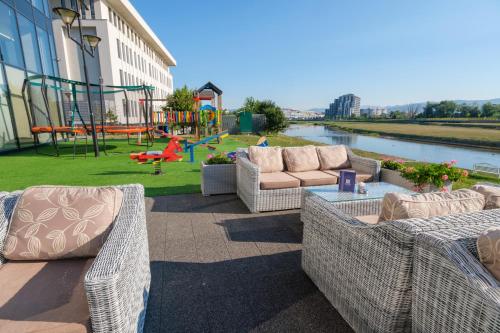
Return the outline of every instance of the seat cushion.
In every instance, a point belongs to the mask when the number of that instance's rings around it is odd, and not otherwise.
[[[112,187],[69,187],[42,186],[27,188],[19,198],[13,213],[4,249],[6,258],[12,260],[55,260],[65,258],[78,258],[95,257],[103,244],[121,207],[123,196],[122,190]]]
[[[500,185],[499,187],[495,186],[481,185],[476,185],[472,187],[472,190],[476,191],[480,193],[485,196],[485,209],[495,209],[500,208]]]
[[[248,152],[249,158],[252,163],[256,164],[260,168],[260,172],[264,173],[275,172],[280,172],[284,170],[284,166],[282,154],[282,149],[279,147],[266,147],[250,146]]]
[[[500,281],[500,227],[491,227],[485,231],[478,237],[477,241],[477,245],[478,255],[481,262],[485,267],[496,279]]]
[[[305,146],[303,147],[292,147],[283,149],[283,159],[286,165],[287,171],[292,172],[298,172],[318,170],[320,166],[315,146]]]
[[[366,223],[367,224],[378,224],[379,215],[363,215],[361,216],[356,216],[355,218],[362,222]]]
[[[300,182],[298,179],[291,176],[284,172],[275,172],[271,173],[260,173],[260,186],[261,190],[283,189],[286,188],[296,188],[300,186]]]
[[[426,218],[479,211],[483,210],[485,200],[484,196],[477,192],[467,189],[463,189],[449,192],[439,192],[410,195],[398,193],[389,193],[385,194],[382,205],[382,210],[379,221],[413,218]]]
[[[25,333],[31,332],[58,333],[76,333],[91,332],[90,315],[83,283],[85,275],[94,259],[73,259],[75,260],[44,261],[32,262],[28,261],[8,262],[0,269],[0,319],[0,333],[14,332]]]
[[[288,174],[300,180],[300,185],[304,187],[305,186],[309,186],[330,185],[337,184],[338,178],[329,174],[325,173],[321,171],[316,171],[294,172],[287,172]]]
[[[353,169],[343,169],[341,170],[323,170],[323,172],[333,175],[339,178],[340,178],[340,171],[344,170],[347,171],[355,171],[356,173],[356,182],[369,182],[373,181],[373,176],[372,174],[364,173],[357,171]]]
[[[348,168],[351,166],[348,157],[347,151],[344,145],[337,145],[333,146],[316,147],[318,156],[320,162],[321,170],[340,169]]]

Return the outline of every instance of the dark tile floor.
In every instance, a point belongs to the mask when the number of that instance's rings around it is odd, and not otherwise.
[[[205,197],[198,195],[179,195],[146,199],[152,280],[145,327],[146,333],[172,332],[353,332],[350,328],[302,270],[300,265],[301,253],[302,227],[298,211],[291,211],[255,214],[250,214],[242,202],[233,195]]]

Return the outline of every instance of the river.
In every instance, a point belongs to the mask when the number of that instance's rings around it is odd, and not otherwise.
[[[327,144],[343,144],[353,148],[415,160],[429,162],[439,162],[457,160],[457,165],[464,168],[472,169],[475,163],[489,163],[500,167],[500,151],[477,149],[468,147],[452,146],[442,144],[415,142],[394,139],[375,137],[351,133],[333,129],[323,126],[293,125],[283,132],[285,135],[302,138]]]

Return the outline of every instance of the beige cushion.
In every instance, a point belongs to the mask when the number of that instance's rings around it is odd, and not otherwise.
[[[317,147],[317,152],[321,167],[321,170],[337,169],[341,169],[350,168],[350,164],[345,146],[341,145],[331,146]]]
[[[481,262],[496,279],[500,281],[500,227],[491,227],[485,231],[478,237],[477,242],[477,246],[479,258]]]
[[[284,172],[275,172],[271,173],[260,173],[260,188],[263,190],[281,189],[288,188],[296,188],[300,186],[300,182],[298,179],[291,176]]]
[[[82,333],[91,332],[90,315],[83,283],[85,275],[94,259],[79,259],[77,260],[64,260],[45,262],[41,261],[33,262],[28,261],[8,262],[0,269],[0,317],[0,333],[9,333],[16,332],[25,333],[29,332],[60,333]]]
[[[337,184],[338,179],[334,176],[325,173],[321,171],[307,171],[303,172],[286,172],[290,175],[300,180],[301,186],[309,186],[330,185]]]
[[[476,191],[480,193],[485,196],[485,209],[495,209],[500,208],[500,187],[484,185],[476,185],[472,187],[472,190]]]
[[[279,147],[266,147],[250,146],[248,152],[249,150],[249,157],[250,161],[260,167],[260,172],[264,173],[273,172],[280,172],[284,170],[284,166],[282,156],[282,149]]]
[[[373,176],[374,175],[370,174],[359,172],[353,169],[344,169],[342,170],[349,171],[355,171],[356,173],[356,182],[370,182],[373,180]],[[323,170],[323,172],[333,175],[339,178],[340,178],[340,171],[343,171],[341,170]]]
[[[378,224],[379,215],[363,215],[361,216],[356,216],[355,218],[367,224]]]
[[[448,215],[479,211],[483,210],[485,199],[482,195],[474,191],[466,189],[454,191],[449,193],[445,192],[439,192],[410,195],[398,193],[388,193],[384,196],[382,210],[379,221],[413,218],[428,218],[436,216],[444,216]]]
[[[19,199],[13,213],[3,253],[8,260],[55,260],[63,258],[74,258],[95,257],[99,251],[120,209],[123,197],[122,191],[112,187],[62,187],[43,186],[27,188]]]
[[[320,166],[315,146],[306,146],[302,147],[283,148],[283,158],[286,165],[287,171],[294,172],[299,172],[317,170],[321,167]]]

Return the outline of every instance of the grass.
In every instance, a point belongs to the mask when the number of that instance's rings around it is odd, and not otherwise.
[[[500,148],[500,131],[496,129],[492,129],[472,127],[442,126],[414,124],[388,123],[366,122],[334,122],[329,124],[335,127],[345,130],[364,133],[403,137],[414,139],[419,139],[427,141],[442,141],[450,143],[458,143],[471,145],[481,147],[495,147]]]
[[[72,143],[61,143],[63,148],[61,157],[38,155],[31,149],[4,155],[0,159],[0,169],[2,173],[0,180],[0,191],[9,191],[18,190],[35,185],[62,185],[95,186],[139,183],[144,185],[147,196],[152,197],[156,196],[200,192],[200,162],[205,159],[210,152],[206,147],[196,147],[195,152],[195,163],[190,163],[188,154],[180,153],[185,157],[183,161],[179,162],[162,163],[163,175],[157,176],[152,176],[153,168],[152,164],[139,164],[129,159],[129,153],[150,150],[163,150],[166,145],[166,140],[157,141],[153,147],[147,148],[127,144],[126,140],[113,139],[108,141],[108,156],[104,155],[97,159],[89,152],[87,158],[83,157],[83,146],[78,146],[78,156],[73,160],[72,153]],[[232,151],[237,148],[255,144],[259,137],[255,135],[232,135],[220,144],[213,144],[219,152]],[[271,146],[301,146],[311,144],[320,145],[312,141],[281,135],[269,135],[268,140]],[[500,183],[498,179],[490,176],[473,174],[463,183],[455,184],[454,188],[470,187],[478,181]],[[359,155],[382,160],[383,155],[364,151],[354,150]],[[51,146],[45,146],[40,150],[45,153],[53,153]]]

